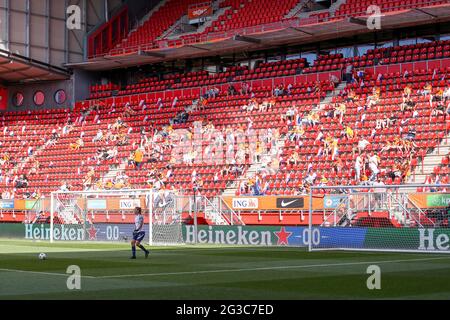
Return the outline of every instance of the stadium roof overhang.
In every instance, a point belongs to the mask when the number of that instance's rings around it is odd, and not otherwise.
[[[310,43],[359,34],[365,34],[376,31],[367,27],[368,15],[306,25],[284,27],[263,32],[241,35],[204,42],[168,48],[156,49],[127,54],[103,56],[80,63],[67,65],[67,67],[95,71],[136,66],[173,60],[229,54],[234,52],[251,51],[261,49],[267,49],[282,45],[294,45]],[[450,3],[415,9],[410,9],[382,14],[380,18],[381,30],[391,30],[395,29],[441,22],[450,21]]]
[[[21,83],[39,81],[64,80],[70,78],[70,74],[67,70],[53,66],[4,50],[0,49],[0,81],[6,84]]]

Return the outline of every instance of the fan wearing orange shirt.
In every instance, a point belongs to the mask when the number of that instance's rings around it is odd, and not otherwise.
[[[135,151],[134,156],[134,161],[137,169],[139,170],[142,164],[143,160],[144,154],[141,148],[139,148]]]

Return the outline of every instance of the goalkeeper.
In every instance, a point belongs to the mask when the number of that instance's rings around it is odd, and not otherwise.
[[[139,207],[135,207],[134,211],[135,215],[135,229],[133,232],[133,240],[131,241],[132,253],[132,257],[129,259],[136,259],[136,246],[138,247],[145,252],[145,258],[148,258],[149,252],[141,243],[145,236],[145,231],[143,231],[144,223],[144,218],[141,212],[141,208]]]

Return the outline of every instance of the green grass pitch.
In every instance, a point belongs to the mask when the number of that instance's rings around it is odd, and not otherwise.
[[[0,299],[201,299],[363,299],[450,299],[450,255],[329,251],[309,253],[303,248],[198,246],[166,247],[153,247],[149,259],[145,260],[142,252],[138,251],[138,260],[129,260],[130,252],[128,244],[82,243],[62,243],[34,242],[22,240],[0,240]],[[81,269],[81,290],[68,290],[66,284],[68,276],[65,271],[69,265],[78,265]],[[368,290],[366,284],[368,278],[367,267],[374,264],[381,268],[381,290]],[[45,252],[49,258],[43,261],[38,259],[39,252]]]

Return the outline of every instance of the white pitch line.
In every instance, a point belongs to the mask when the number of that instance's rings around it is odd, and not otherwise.
[[[161,273],[135,274],[104,276],[87,276],[81,275],[81,278],[94,279],[104,279],[125,278],[134,277],[157,276],[182,275],[197,274],[220,273],[236,272],[255,271],[280,270],[285,269],[298,269],[307,268],[328,267],[343,266],[358,265],[373,264],[394,263],[407,262],[430,261],[435,260],[450,259],[450,256],[446,257],[427,258],[417,259],[387,260],[376,261],[354,262],[345,263],[323,264],[304,265],[294,266],[286,266],[264,267],[253,268],[233,269],[206,270],[196,271]],[[24,270],[0,268],[0,272],[8,272],[23,273],[43,275],[68,277],[71,274],[56,273]]]
[[[21,273],[34,274],[43,275],[58,276],[62,276],[67,277],[71,275],[72,274],[54,273],[48,272],[32,271],[24,270],[12,269],[8,269],[0,268],[0,272],[10,272]],[[83,278],[87,278],[94,279],[97,277],[91,276],[81,276]]]
[[[276,270],[289,269],[312,268],[323,267],[346,266],[355,265],[378,264],[389,263],[410,262],[426,261],[446,259],[450,259],[450,256],[448,257],[427,258],[417,259],[389,260],[379,261],[352,262],[346,263],[322,264],[309,265],[291,266],[283,266],[251,268],[239,269],[225,269],[213,270],[191,271],[181,272],[159,273],[137,274],[122,275],[102,276],[94,277],[100,279],[124,278],[133,277],[157,276],[180,275],[204,274],[211,273],[223,273],[234,272],[257,271]]]

